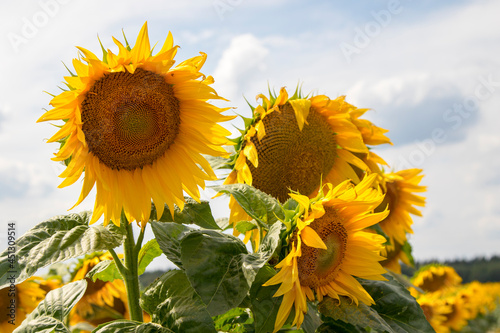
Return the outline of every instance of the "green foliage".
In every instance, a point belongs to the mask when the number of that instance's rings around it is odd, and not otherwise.
[[[214,317],[215,329],[219,332],[244,333],[248,332],[251,327],[253,320],[252,315],[249,309],[241,308],[236,307],[230,310],[224,314]]]
[[[74,306],[83,296],[87,287],[87,281],[81,280],[65,285],[58,289],[53,290],[47,293],[46,297],[27,317],[20,326],[16,329],[16,333],[27,333],[38,332],[42,333],[59,332],[70,332],[64,323],[66,317]]]
[[[164,222],[175,222],[181,224],[195,224],[206,229],[220,229],[213,217],[208,201],[202,201],[198,202],[191,198],[185,196],[185,205],[183,210],[181,211],[179,207],[175,206],[173,218],[167,205],[165,205],[163,213],[161,217],[158,217],[154,204],[152,204],[151,218],[149,219]]]
[[[346,297],[342,297],[340,302],[331,298],[325,298],[319,305],[319,310],[322,314],[325,322],[330,324],[334,321],[342,321],[350,324],[363,331],[367,331],[374,330],[378,332],[401,333],[406,332],[410,333],[433,332],[432,328],[425,318],[422,310],[416,301],[404,287],[389,275],[384,275],[389,281],[360,280],[360,282],[368,293],[370,294],[375,302],[371,307],[365,305],[361,303],[357,306]]]
[[[117,320],[115,321],[109,322],[98,326],[92,333],[173,333],[173,331],[160,325],[153,323],[142,323],[137,321],[125,320]]]
[[[250,216],[257,221],[263,226],[270,225],[278,221],[278,219],[284,219],[284,214],[278,201],[271,196],[247,184],[233,184],[229,185],[215,186],[211,188],[216,191],[232,195],[238,203],[245,211]]]
[[[189,333],[204,332],[215,332],[214,323],[207,310],[207,307],[188,281],[186,274],[182,271],[177,270],[173,270],[164,274],[146,289],[141,298],[141,305],[144,310],[151,314],[153,322],[169,328],[174,332],[185,332]]]
[[[20,283],[30,277],[40,268],[72,258],[96,251],[112,249],[122,244],[124,237],[120,229],[111,224],[106,227],[101,225],[91,226],[87,225],[91,215],[90,211],[77,214],[71,214],[52,218],[37,225],[17,240],[15,249],[12,253],[8,247],[0,256],[0,288],[10,284],[13,274],[16,283]]]
[[[169,259],[185,271],[188,280],[206,305],[210,315],[214,316],[222,314],[239,305],[246,296],[259,270],[271,257],[278,244],[281,224],[277,224],[271,228],[262,242],[260,249],[257,253],[249,253],[239,238],[212,230],[199,230],[172,223],[151,222],[152,227],[159,245]]]
[[[87,273],[86,277],[92,279],[93,283],[98,279],[105,282],[112,281],[116,279],[122,279],[122,277],[116,266],[115,262],[112,260],[106,260],[100,262],[92,268],[92,270]]]

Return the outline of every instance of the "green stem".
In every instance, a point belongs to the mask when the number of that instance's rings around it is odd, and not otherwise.
[[[122,211],[121,223],[125,224],[127,234],[124,244],[124,249],[125,273],[124,280],[127,292],[127,296],[131,320],[143,322],[143,311],[139,304],[140,292],[138,274],[138,252],[136,249],[132,226],[127,220],[123,212]],[[139,237],[137,245],[140,248],[143,236],[143,232],[141,229],[141,234]]]

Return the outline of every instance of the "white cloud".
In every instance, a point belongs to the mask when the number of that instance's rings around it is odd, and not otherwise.
[[[239,98],[238,93],[245,90],[249,83],[261,77],[266,69],[265,59],[269,51],[258,38],[251,34],[244,34],[232,38],[229,47],[224,51],[215,71],[214,76],[216,79],[217,89],[224,92],[223,95],[230,99]]]

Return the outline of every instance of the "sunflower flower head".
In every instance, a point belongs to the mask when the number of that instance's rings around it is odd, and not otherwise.
[[[98,263],[107,260],[113,260],[110,253],[101,253],[97,252],[87,256],[81,260],[75,269],[72,279],[74,281],[85,279],[87,280],[87,288],[84,295],[71,311],[70,316],[70,324],[74,325],[79,322],[87,322],[96,325],[110,320],[128,318],[129,316],[128,306],[125,286],[122,280],[118,279],[111,281],[104,281],[98,280],[94,281],[86,276]]]
[[[380,227],[388,237],[392,245],[398,244],[402,246],[407,240],[407,233],[413,233],[412,227],[413,221],[411,215],[422,216],[421,212],[414,206],[425,207],[425,198],[414,193],[425,192],[427,188],[419,184],[423,177],[421,169],[408,169],[393,173],[382,173],[380,184],[385,194],[384,202],[376,209],[382,211],[388,207],[390,212],[387,218],[379,223]]]
[[[421,295],[416,299],[422,309],[427,320],[431,325],[437,333],[449,333],[449,328],[444,324],[447,320],[447,316],[451,314],[453,310],[451,305],[447,304],[445,300],[433,293],[430,293]]]
[[[333,100],[323,94],[305,98],[298,88],[291,97],[285,88],[281,88],[278,96],[269,91],[269,96],[261,94],[256,97],[261,103],[252,109],[253,117],[245,120],[245,128],[236,142],[236,153],[231,157],[233,168],[224,184],[244,183],[252,186],[272,196],[281,202],[286,202],[289,191],[296,191],[307,196],[315,196],[322,182],[337,185],[349,178],[358,184],[360,180],[358,170],[365,171],[369,169],[360,157],[369,153],[359,128],[352,122],[362,114],[351,115],[357,108],[345,101],[344,95]],[[249,218],[235,200],[230,198],[230,224]]]
[[[72,60],[76,73],[65,78],[68,89],[53,98],[50,103],[54,107],[42,115],[38,121],[65,121],[58,131],[47,142],[60,142],[61,146],[52,160],[65,162],[66,168],[59,177],[64,178],[59,188],[73,184],[84,174],[81,194],[75,206],[82,202],[96,185],[96,199],[91,224],[104,215],[104,223],[111,221],[118,225],[122,210],[129,221],[135,220],[143,225],[149,220],[152,199],[160,215],[166,203],[172,210],[174,204],[182,208],[184,204],[183,190],[194,199],[199,200],[199,187],[204,187],[204,181],[217,178],[202,154],[224,156],[228,153],[221,147],[228,143],[226,136],[231,134],[217,123],[233,119],[220,113],[225,110],[212,105],[206,100],[222,98],[209,85],[215,81],[211,76],[206,77],[199,71],[206,60],[206,54],[202,53],[173,67],[177,48],[170,33],[159,52],[154,55],[149,40],[146,22],[138,35],[134,48],[113,38],[118,50],[117,54],[103,48],[103,60],[80,46],[80,58]]]
[[[456,272],[452,267],[439,264],[432,264],[424,266],[417,271],[412,279],[412,283],[417,287],[427,292],[447,291],[445,289],[451,288],[457,286],[461,283],[462,279]]]
[[[364,178],[358,185],[354,185],[348,180],[336,186],[328,185],[325,195],[322,190],[314,199],[295,193],[289,195],[298,202],[299,210],[290,222],[291,227],[288,239],[289,250],[285,257],[275,266],[280,270],[276,275],[266,282],[263,286],[281,284],[274,297],[283,296],[275,324],[275,332],[283,326],[289,315],[293,306],[295,310],[293,325],[300,327],[307,309],[307,301],[322,301],[324,296],[328,296],[341,301],[340,296],[348,297],[357,304],[361,302],[368,305],[374,304],[373,299],[354,277],[376,280],[386,280],[382,275],[385,271],[379,262],[384,259],[380,254],[385,238],[379,235],[362,230],[377,223],[387,215],[388,211],[373,213],[373,209],[383,201],[383,195],[371,186],[377,175],[373,174]]]
[[[32,312],[45,297],[47,291],[42,288],[40,284],[41,279],[38,277],[32,277],[16,285],[14,291],[11,287],[7,287],[0,289],[0,307],[4,315],[0,319],[0,332],[5,333],[13,332],[15,328],[21,324],[28,314]],[[14,308],[11,308],[12,304],[14,304]]]

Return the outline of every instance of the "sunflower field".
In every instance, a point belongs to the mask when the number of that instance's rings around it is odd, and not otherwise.
[[[102,333],[135,332],[308,332],[500,332],[500,283],[462,283],[461,277],[450,267],[436,264],[420,268],[412,278],[401,274],[401,264],[415,265],[407,235],[412,233],[413,216],[420,216],[425,203],[422,169],[393,170],[375,151],[378,145],[392,144],[384,130],[363,117],[368,110],[349,104],[345,96],[334,98],[283,88],[258,95],[255,103],[248,102],[253,117],[243,118],[244,126],[236,138],[223,125],[237,117],[230,107],[221,108],[211,103],[226,102],[211,86],[215,79],[200,72],[208,55],[203,53],[181,62],[174,60],[178,49],[169,33],[163,45],[150,45],[146,23],[132,46],[127,40],[112,39],[120,51],[116,54],[102,47],[102,58],[81,46],[60,93],[51,97],[51,109],[42,114],[38,122],[54,122],[56,133],[47,141],[58,145],[52,160],[65,165],[60,188],[81,181],[81,193],[73,208],[79,205],[95,187],[94,210],[57,216],[36,225],[0,254],[0,307],[7,312],[0,320],[0,332],[85,332]],[[139,278],[154,258],[165,255],[176,267],[141,289]],[[214,218],[209,201],[200,200],[200,189],[210,189],[215,197],[228,196],[230,212],[226,218]],[[145,229],[152,229],[155,238],[144,242]],[[37,275],[43,267],[47,274]]]

